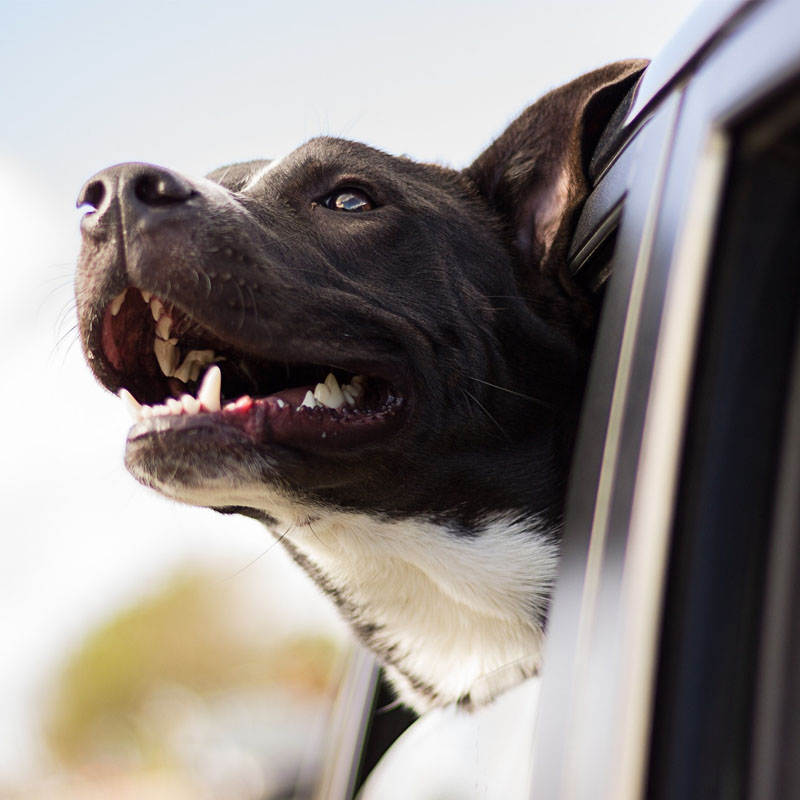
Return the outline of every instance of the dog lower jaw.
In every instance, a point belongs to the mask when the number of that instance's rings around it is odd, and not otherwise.
[[[273,443],[289,447],[324,449],[356,446],[392,433],[402,421],[404,400],[393,394],[388,384],[379,402],[372,408],[349,407],[329,408],[320,404],[311,405],[302,398],[312,393],[304,387],[264,397],[243,396],[220,407],[208,408],[202,401],[202,387],[197,399],[185,394],[180,400],[170,398],[164,406],[151,409],[136,422],[129,432],[128,443],[152,439],[154,447],[158,446],[155,440],[162,435],[179,436],[183,432],[203,432],[209,441],[221,440],[234,433],[242,434],[255,445]],[[128,405],[137,402],[121,392],[121,396]]]

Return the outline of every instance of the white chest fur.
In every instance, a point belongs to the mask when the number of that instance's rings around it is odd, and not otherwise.
[[[372,519],[368,515],[339,513],[290,529],[286,536],[291,546],[309,562],[322,586],[334,595],[345,613],[387,664],[387,670],[405,702],[419,710],[457,701],[479,704],[538,671],[542,645],[542,616],[556,572],[558,549],[554,536],[535,521],[500,518],[487,520],[473,536],[456,533],[442,525],[420,520],[390,521]]]

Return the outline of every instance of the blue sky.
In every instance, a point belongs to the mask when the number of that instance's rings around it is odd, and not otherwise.
[[[72,334],[71,275],[79,244],[74,200],[83,181],[106,165],[131,160],[152,161],[195,175],[232,161],[281,155],[311,136],[323,133],[358,139],[395,153],[464,166],[535,96],[587,70],[622,57],[654,57],[695,4],[695,0],[584,2],[404,2],[384,3],[280,2],[45,2],[5,0],[0,11],[0,264],[5,286],[0,294],[0,335],[5,373],[0,403],[4,424],[0,482],[4,512],[0,599],[0,777],[36,764],[34,717],[53,666],[90,626],[146,589],[187,557],[244,566],[266,547],[263,530],[252,521],[223,519],[207,511],[174,507],[137,486],[125,473],[120,460],[128,422],[116,399],[98,389],[84,366]],[[276,551],[256,565],[268,581],[295,580],[291,569]]]

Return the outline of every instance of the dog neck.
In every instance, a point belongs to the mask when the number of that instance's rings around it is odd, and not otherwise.
[[[395,518],[380,514],[321,508],[281,491],[254,484],[235,487],[210,483],[202,488],[154,484],[163,493],[187,504],[210,506],[226,513],[260,510],[256,515],[335,604],[365,645],[376,654],[403,702],[420,712],[455,702],[468,707],[480,705],[508,688],[537,673],[541,662],[546,608],[557,570],[560,530],[528,510],[494,513],[473,524],[420,517]]]
[[[537,522],[511,516],[488,519],[471,531],[419,519],[384,520],[358,513],[336,513],[273,531],[324,592],[328,593],[367,646],[379,656],[403,701],[419,711],[454,702],[476,706],[538,671],[541,658],[545,604],[555,576],[558,550],[554,531],[545,531]]]

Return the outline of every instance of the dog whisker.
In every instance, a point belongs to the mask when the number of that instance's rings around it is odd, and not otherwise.
[[[66,349],[62,363],[62,367],[66,362],[71,352],[73,347],[79,342],[80,338],[76,331],[76,334],[73,339],[69,343]],[[75,326],[75,330],[77,331],[77,326]]]
[[[64,353],[62,364],[65,363],[70,352],[75,343],[79,341],[79,335],[78,324],[77,322],[60,335],[52,347],[49,356],[50,359],[54,358],[56,354],[61,348],[68,337],[72,337],[72,341],[70,341]]]
[[[269,544],[269,546],[249,562],[233,573],[220,581],[220,583],[225,583],[235,578],[251,567],[271,551],[275,547],[279,545],[288,534],[295,526],[291,524],[282,534]]]
[[[557,410],[555,406],[542,400],[523,393],[518,392],[498,385],[473,376],[467,376],[469,379],[507,393],[516,396],[552,410]]]
[[[259,312],[258,303],[253,290],[249,283],[245,285],[249,293],[256,319],[257,323],[261,321],[261,317]]]
[[[48,360],[53,361],[58,351],[63,345],[68,336],[72,335],[71,341],[69,341],[66,347],[63,351],[63,355],[60,366],[63,368],[66,364],[70,354],[73,348],[80,340],[79,332],[77,323],[63,334],[53,346],[49,355]]]
[[[485,295],[485,299],[503,299],[520,300],[533,303],[537,303],[541,302],[541,298],[535,298],[518,295]]]
[[[74,280],[72,276],[66,276],[60,275],[46,279],[41,282],[41,286],[54,283],[58,281],[56,285],[50,287],[44,296],[43,300],[49,299],[54,294],[60,291],[69,290],[71,291],[71,286]]]
[[[318,535],[314,529],[310,521],[307,521],[306,525],[320,544],[324,547],[329,548],[325,543]]]
[[[461,391],[465,396],[473,401],[495,426],[498,428],[505,438],[511,442],[512,438],[489,411],[484,407],[476,397],[467,390],[461,387]]]
[[[56,335],[60,335],[60,332],[71,315],[73,315],[76,310],[74,298],[70,298],[64,305],[57,316],[55,323],[55,329]]]

